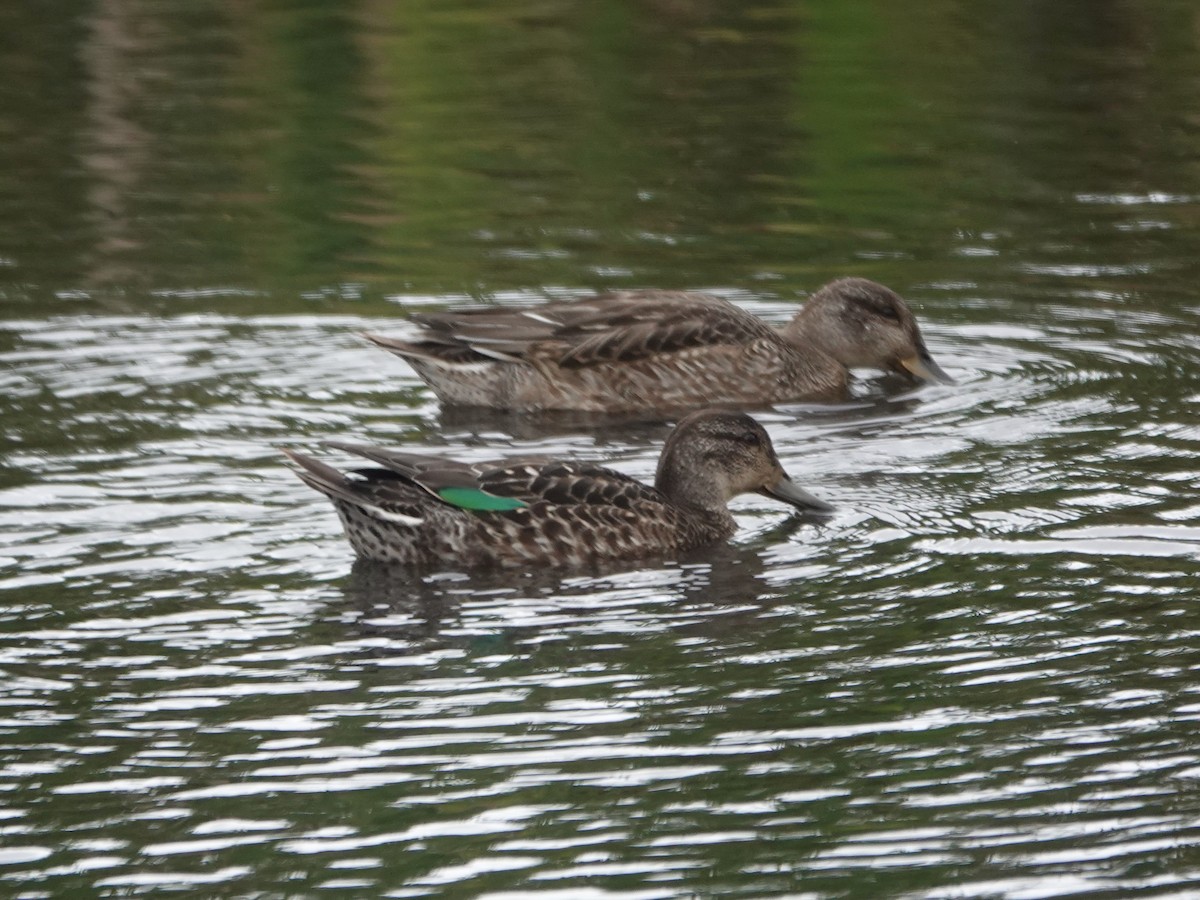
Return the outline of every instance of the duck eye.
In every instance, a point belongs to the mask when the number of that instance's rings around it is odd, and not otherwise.
[[[725,433],[725,439],[730,440],[735,444],[745,444],[749,446],[755,446],[758,442],[758,435],[751,431],[733,431]]]
[[[858,306],[861,312],[893,321],[900,321],[901,315],[898,306],[892,298],[872,293],[857,293],[852,299],[854,304]]]

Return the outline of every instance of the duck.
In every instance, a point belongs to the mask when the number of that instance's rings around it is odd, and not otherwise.
[[[363,338],[407,361],[443,404],[484,407],[513,412],[569,410],[598,413],[649,413],[720,406],[735,409],[762,408],[785,402],[842,400],[848,396],[849,368],[870,367],[900,373],[912,382],[954,382],[931,357],[910,306],[895,291],[864,277],[846,277],[830,282],[815,292],[790,322],[776,327],[720,297],[691,291],[617,291],[586,299],[523,307],[473,307],[410,316],[418,331],[405,338],[366,333]]]
[[[817,516],[829,516],[834,508],[795,483],[785,472],[762,424],[744,413],[713,409],[692,413],[678,422],[663,445],[653,486],[593,462],[526,456],[486,462],[467,462],[441,456],[355,443],[327,442],[327,446],[369,461],[374,466],[344,472],[295,450],[282,450],[296,465],[300,480],[333,501],[352,549],[360,559],[425,569],[484,569],[549,566],[583,567],[607,561],[668,557],[729,539],[737,529],[727,503],[737,495],[756,492]]]

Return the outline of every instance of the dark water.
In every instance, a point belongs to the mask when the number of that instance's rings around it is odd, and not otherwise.
[[[1200,12],[1177,0],[980,4],[933,2],[379,3],[101,0],[0,7],[0,895],[22,897],[101,895],[668,898],[691,896],[901,898],[1190,897],[1200,892],[1200,466],[1200,254]],[[960,384],[913,389],[864,372],[848,405],[785,407],[762,414],[789,471],[840,511],[826,526],[798,523],[762,497],[737,501],[738,539],[699,558],[603,572],[411,577],[354,565],[329,504],[294,479],[276,450],[338,436],[486,457],[512,448],[599,457],[649,479],[667,424],[467,415],[440,410],[407,367],[354,336],[391,327],[406,308],[439,308],[471,297],[512,302],[615,286],[712,288],[779,322],[821,282],[843,273],[876,277],[916,305],[934,353]]]

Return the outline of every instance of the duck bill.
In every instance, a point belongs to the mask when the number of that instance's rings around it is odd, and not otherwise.
[[[898,366],[910,375],[917,379],[930,382],[938,382],[946,384],[956,384],[955,380],[944,371],[933,359],[923,346],[917,353],[912,356],[898,360]]]
[[[781,476],[774,484],[763,487],[760,491],[763,495],[772,497],[802,510],[818,513],[828,514],[834,511],[833,506],[821,500],[797,485],[788,476]]]

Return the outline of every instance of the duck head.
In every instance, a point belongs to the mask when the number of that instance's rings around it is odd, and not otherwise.
[[[836,359],[848,368],[869,367],[900,373],[913,380],[953,384],[954,380],[934,361],[927,349],[915,317],[908,305],[899,295],[885,286],[865,278],[843,278],[825,285],[808,300],[802,310],[783,331],[785,337],[794,344],[815,346]]]
[[[757,493],[774,498],[804,511],[828,514],[833,508],[792,481],[781,465],[768,434],[756,420],[742,413],[708,410],[694,413],[681,420],[668,438],[658,465],[655,486],[674,502],[706,509],[725,511],[729,500],[743,493]]]

